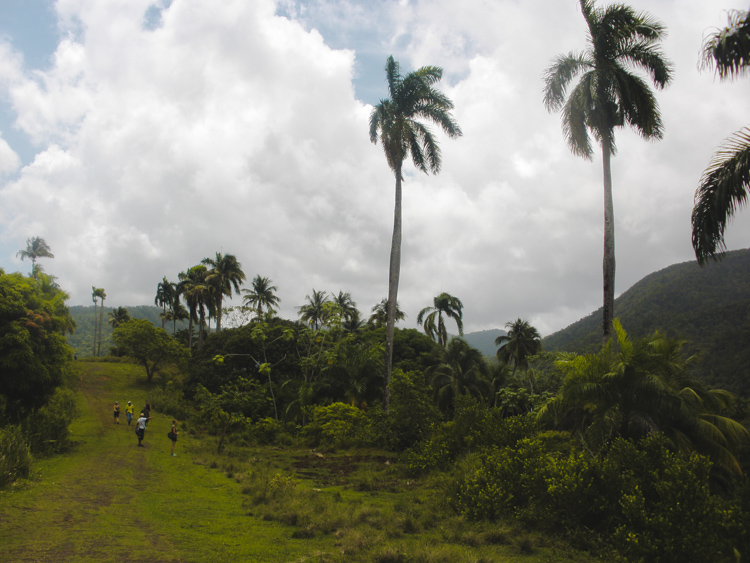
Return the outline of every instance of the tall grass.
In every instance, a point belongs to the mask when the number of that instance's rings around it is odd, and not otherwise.
[[[0,487],[6,486],[21,477],[28,477],[31,469],[32,461],[32,457],[31,452],[20,427],[16,426],[8,426],[0,429]]]

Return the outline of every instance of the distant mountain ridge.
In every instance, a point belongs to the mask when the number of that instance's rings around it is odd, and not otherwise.
[[[506,335],[508,333],[504,330],[496,329],[490,329],[488,330],[478,331],[470,333],[464,334],[463,339],[467,341],[473,348],[477,349],[487,356],[495,356],[498,347],[495,344],[495,339],[500,336]]]
[[[69,307],[71,315],[77,324],[75,332],[67,337],[69,343],[74,349],[78,355],[83,357],[92,356],[94,351],[94,330],[95,322],[93,305],[87,306],[78,305]],[[161,318],[162,308],[151,305],[143,305],[139,306],[125,306],[131,318],[136,319],[145,319],[150,321],[156,326],[161,328],[162,324]],[[112,344],[112,326],[108,323],[109,313],[117,307],[108,307],[105,302],[103,317],[103,338],[101,350],[102,355],[108,355]],[[188,322],[182,321],[176,324],[177,331],[188,327]],[[172,323],[167,323],[166,329],[172,333]],[[96,307],[97,322],[102,308]]]
[[[643,337],[657,330],[671,337],[676,337],[687,341],[684,350],[689,353],[701,352],[703,356],[698,368],[709,383],[746,396],[750,394],[750,249],[727,252],[723,261],[709,263],[702,268],[694,261],[676,264],[650,274],[635,284],[615,300],[614,316],[619,319],[630,337]],[[568,327],[544,338],[542,347],[547,351],[591,352],[601,348],[601,308]]]

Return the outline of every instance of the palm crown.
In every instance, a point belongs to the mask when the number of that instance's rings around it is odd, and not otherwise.
[[[704,172],[695,195],[695,203],[692,215],[692,242],[697,260],[702,266],[709,258],[718,259],[725,251],[724,235],[727,224],[738,208],[746,204],[750,189],[750,128],[746,127],[733,135],[714,155],[709,166]],[[729,26],[709,37],[704,44],[703,55],[703,67],[714,66],[721,79],[727,79],[742,75],[750,69],[750,12],[732,11],[729,17]]]
[[[545,73],[544,105],[550,111],[563,110],[563,130],[570,149],[575,154],[591,160],[593,154],[589,134],[589,130],[598,142],[616,154],[613,128],[629,125],[645,138],[662,138],[663,127],[655,97],[645,80],[630,72],[631,67],[645,71],[659,90],[671,81],[671,68],[656,45],[666,35],[663,25],[644,14],[635,13],[632,8],[618,3],[599,10],[591,0],[580,0],[581,9],[588,27],[588,48],[580,53],[571,53],[558,57]],[[569,83],[580,74],[580,81],[565,99]]]
[[[417,319],[417,324],[423,325],[426,334],[438,342],[441,346],[446,346],[448,341],[448,337],[443,315],[452,319],[456,322],[460,335],[463,335],[462,313],[463,305],[460,299],[444,292],[433,298],[433,306],[422,309],[419,313]]]
[[[269,314],[277,308],[281,300],[275,294],[277,287],[273,285],[269,278],[257,275],[252,281],[252,289],[242,291],[246,294],[243,299],[246,304],[257,312],[258,319],[262,316],[264,307]]]

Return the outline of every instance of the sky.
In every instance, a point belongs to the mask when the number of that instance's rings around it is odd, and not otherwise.
[[[91,286],[105,288],[107,306],[153,304],[157,284],[218,253],[235,254],[248,278],[265,275],[278,287],[282,317],[293,318],[312,290],[349,291],[365,317],[387,293],[395,182],[380,145],[370,143],[368,122],[372,106],[387,96],[384,64],[392,54],[405,73],[427,64],[445,69],[439,88],[452,100],[463,137],[453,140],[436,131],[442,152],[442,170],[437,176],[405,169],[402,258],[399,303],[408,317],[397,326],[415,329],[417,313],[443,291],[462,299],[465,332],[498,328],[519,317],[530,322],[544,335],[558,331],[602,306],[603,189],[600,153],[590,162],[569,153],[557,114],[545,111],[542,75],[557,56],[586,48],[586,27],[576,0],[106,0],[0,0],[0,269],[28,272],[31,264],[16,257],[31,236],[44,237],[56,257],[39,261],[70,295],[70,305],[91,305]],[[722,83],[711,70],[699,69],[700,49],[706,35],[727,24],[727,10],[748,8],[745,0],[632,0],[629,5],[660,20],[669,32],[661,48],[675,69],[672,85],[656,93],[666,132],[662,141],[645,141],[626,128],[616,131],[617,155],[612,162],[616,234],[617,296],[651,272],[694,259],[689,225],[695,191],[714,150],[734,132],[750,124],[750,78]],[[729,250],[749,246],[750,211],[740,212],[729,226],[726,239]]]

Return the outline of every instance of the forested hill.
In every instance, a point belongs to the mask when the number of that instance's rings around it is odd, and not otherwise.
[[[702,350],[705,354],[699,368],[710,384],[750,396],[750,292],[750,249],[728,252],[723,261],[709,263],[702,268],[694,261],[674,265],[646,276],[616,299],[614,314],[631,337],[643,337],[657,330],[671,337],[677,337],[690,342],[684,349],[690,353]],[[543,348],[548,351],[591,352],[601,347],[601,308],[591,314],[566,328],[543,339]]]
[[[94,322],[95,313],[93,304],[90,306],[70,306],[70,312],[77,325],[74,334],[68,336],[68,342],[81,357],[93,356],[93,347],[95,326]],[[161,327],[162,323],[160,316],[162,308],[151,305],[143,305],[139,306],[125,306],[131,318],[138,319],[146,319],[150,321],[156,326]],[[104,338],[101,349],[102,355],[108,355],[112,345],[111,336],[113,330],[109,321],[109,313],[113,311],[114,307],[109,307],[105,305],[103,314]],[[187,328],[187,322],[177,322],[177,330]],[[97,320],[101,312],[101,308],[97,306],[96,311]],[[172,333],[172,325],[168,322],[167,331]]]

